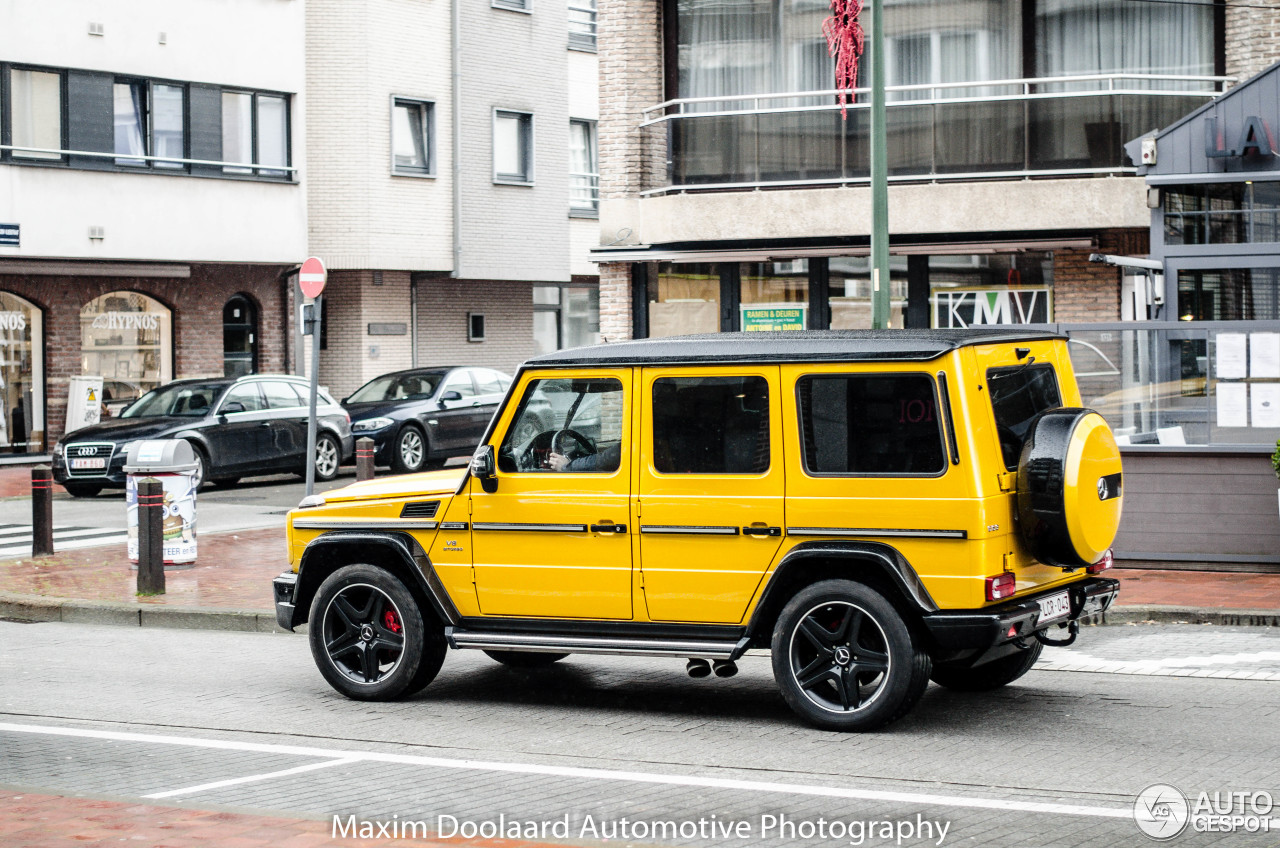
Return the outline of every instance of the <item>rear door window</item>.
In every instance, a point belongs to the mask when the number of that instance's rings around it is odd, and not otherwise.
[[[944,446],[935,382],[926,374],[807,375],[797,382],[805,471],[811,475],[938,475],[945,471]]]
[[[653,383],[653,409],[654,468],[661,474],[763,474],[770,468],[769,389],[767,379],[757,376],[659,378]]]
[[[1055,371],[1050,364],[988,369],[987,381],[1003,458],[1007,471],[1016,470],[1024,442],[1034,420],[1042,413],[1063,406]]]

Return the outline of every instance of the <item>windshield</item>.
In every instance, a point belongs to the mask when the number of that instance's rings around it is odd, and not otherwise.
[[[174,384],[151,391],[130,406],[121,414],[120,418],[144,418],[173,416],[194,417],[203,417],[209,413],[217,399],[226,387],[224,383],[210,383],[206,384]]]
[[[438,384],[444,377],[446,372],[416,372],[411,374],[387,375],[374,379],[360,388],[347,399],[349,403],[377,402],[390,400],[425,399],[433,395]]]
[[[995,416],[1003,458],[1008,471],[1016,470],[1024,443],[1031,424],[1041,413],[1062,406],[1055,372],[1050,365],[1025,366],[991,369],[987,373],[988,387]]]

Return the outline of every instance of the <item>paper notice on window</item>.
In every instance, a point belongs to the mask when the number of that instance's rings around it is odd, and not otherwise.
[[[1219,333],[1216,337],[1216,376],[1220,379],[1244,379],[1248,376],[1247,369],[1246,347],[1247,335],[1242,333]]]
[[[1251,389],[1251,425],[1256,428],[1280,428],[1280,384],[1252,384]]]
[[[1249,340],[1250,354],[1250,373],[1253,378],[1280,378],[1280,333],[1252,333]]]
[[[1248,385],[1241,383],[1225,383],[1219,382],[1216,389],[1217,395],[1217,426],[1224,428],[1233,427],[1248,427],[1247,415],[1248,411]]]

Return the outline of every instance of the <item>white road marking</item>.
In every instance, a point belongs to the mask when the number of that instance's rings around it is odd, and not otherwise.
[[[898,792],[736,779],[492,761],[453,759],[426,756],[343,750],[179,736],[173,736],[7,723],[0,723],[0,732],[24,733],[222,750],[245,751],[281,755],[324,758],[325,766],[343,762],[378,762],[475,771],[538,775],[600,781],[614,781],[675,786],[684,786],[897,803],[1121,819],[1132,818],[1132,806],[1109,807],[907,792]]]
[[[1042,660],[1036,664],[1037,670],[1160,676],[1188,676],[1195,669],[1195,676],[1205,677],[1242,679],[1242,673],[1254,680],[1280,680],[1280,673],[1258,671],[1253,673],[1243,672],[1229,666],[1244,664],[1280,665],[1280,651],[1269,651],[1126,660],[1101,659],[1080,651],[1071,651],[1059,659]]]
[[[235,785],[266,780],[330,767],[358,762],[358,760],[350,758],[339,758],[283,770],[212,782],[184,788],[153,793],[141,797],[149,799],[159,799],[200,792]]]

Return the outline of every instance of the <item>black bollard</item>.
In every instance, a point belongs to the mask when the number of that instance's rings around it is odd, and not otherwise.
[[[356,481],[363,481],[371,479],[375,476],[374,463],[375,443],[373,439],[366,437],[362,437],[356,441],[355,455],[356,459]]]
[[[163,484],[153,477],[144,477],[137,481],[138,555],[137,591],[141,595],[165,594],[164,556],[163,551]]]
[[[53,538],[52,495],[53,480],[50,467],[46,465],[38,465],[33,468],[31,478],[33,519],[32,555],[37,557],[54,554]]]

